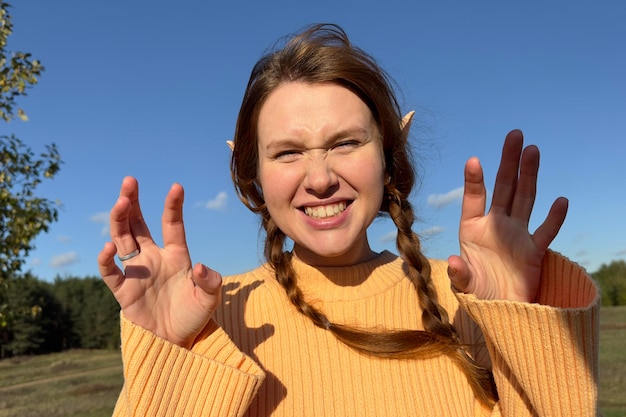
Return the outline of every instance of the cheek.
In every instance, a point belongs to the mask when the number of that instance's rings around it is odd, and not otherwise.
[[[367,167],[362,167],[360,172],[366,172],[368,173],[363,179],[364,186],[371,200],[372,206],[376,208],[376,212],[378,212],[380,208],[384,194],[385,170],[384,163],[378,159],[376,162],[371,164]]]
[[[373,157],[371,158],[364,158],[347,163],[341,164],[342,168],[346,174],[346,178],[351,178],[359,184],[359,188],[366,189],[371,192],[378,190],[382,191],[384,187],[385,171],[385,165],[383,160],[377,157]]]
[[[258,175],[258,181],[261,187],[266,205],[270,212],[283,205],[289,204],[297,188],[298,183],[293,172],[284,167],[261,166]]]

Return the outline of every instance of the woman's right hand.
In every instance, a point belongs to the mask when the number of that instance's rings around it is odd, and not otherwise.
[[[207,324],[220,303],[221,293],[221,275],[201,264],[196,264],[193,268],[186,243],[182,211],[184,192],[181,185],[175,183],[167,193],[162,219],[163,249],[156,245],[143,218],[139,203],[137,179],[126,177],[122,183],[120,196],[110,212],[110,228],[112,242],[107,242],[98,257],[99,272],[119,303],[126,318],[134,323],[175,344],[190,348],[198,335]],[[131,254],[136,250],[140,251],[137,255],[123,262],[123,270],[117,266],[114,258],[116,254],[121,257]]]

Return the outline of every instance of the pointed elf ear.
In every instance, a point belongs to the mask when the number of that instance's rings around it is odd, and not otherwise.
[[[415,111],[410,111],[403,117],[401,123],[400,122],[401,132],[401,137],[403,141],[407,141],[408,139],[410,129],[413,117],[415,113]]]
[[[231,151],[234,151],[234,142],[230,140],[226,141],[226,142]]]

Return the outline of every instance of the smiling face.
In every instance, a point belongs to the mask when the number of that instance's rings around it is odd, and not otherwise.
[[[286,82],[277,87],[267,98],[260,111],[258,121],[258,178],[269,214],[283,232],[294,241],[294,254],[305,262],[316,266],[348,265],[366,261],[375,255],[369,247],[366,231],[380,209],[384,191],[385,170],[379,130],[370,110],[359,97],[344,87],[331,83],[310,84],[299,82]]]

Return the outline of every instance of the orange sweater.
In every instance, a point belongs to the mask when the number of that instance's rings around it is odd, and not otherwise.
[[[500,399],[493,410],[485,409],[476,401],[464,375],[447,357],[419,360],[394,360],[373,358],[359,354],[337,341],[330,332],[317,328],[288,302],[285,293],[266,266],[225,280],[223,305],[191,351],[167,342],[122,318],[122,345],[125,385],[116,406],[115,416],[424,416],[596,416],[599,293],[596,286],[582,269],[550,251],[544,261],[541,287],[537,304],[502,301],[481,301],[470,295],[454,294],[450,289],[445,262],[432,261],[433,279],[440,295],[440,302],[448,312],[463,341],[473,346],[472,355],[483,364],[492,362]],[[402,260],[389,252],[385,252],[369,263],[344,268],[314,268],[294,260],[299,283],[308,301],[320,307],[333,322],[351,324],[368,328],[422,328],[415,290],[403,273]]]

